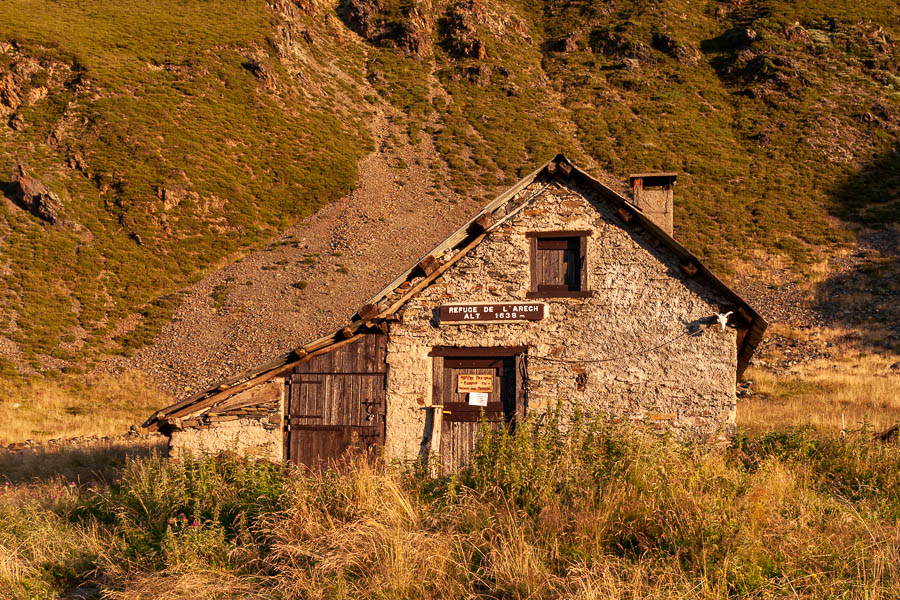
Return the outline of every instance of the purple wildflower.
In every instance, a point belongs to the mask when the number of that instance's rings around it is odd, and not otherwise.
[[[198,521],[194,520],[191,525],[193,527],[198,527],[199,525]]]

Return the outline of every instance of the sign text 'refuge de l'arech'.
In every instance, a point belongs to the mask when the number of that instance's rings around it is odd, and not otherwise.
[[[538,302],[510,302],[508,303],[459,304],[444,304],[439,309],[439,318],[442,323],[466,323],[520,321],[537,321],[544,318],[546,311],[546,304]]]

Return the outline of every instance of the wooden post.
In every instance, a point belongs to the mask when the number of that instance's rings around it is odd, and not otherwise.
[[[442,461],[440,449],[441,445],[442,420],[443,414],[443,406],[432,406],[433,414],[430,453],[430,458],[429,465],[432,476],[439,476],[442,469]]]

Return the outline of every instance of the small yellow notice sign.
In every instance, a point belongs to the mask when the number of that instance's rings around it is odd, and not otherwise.
[[[493,391],[493,374],[489,373],[483,374],[459,374],[458,378],[457,393],[489,393]]]

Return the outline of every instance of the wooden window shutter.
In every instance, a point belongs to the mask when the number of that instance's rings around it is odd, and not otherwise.
[[[586,235],[579,238],[579,254],[580,276],[580,290],[585,291],[588,289],[587,274],[588,267],[586,253],[587,239]]]
[[[531,278],[531,290],[528,297],[585,297],[591,295],[587,290],[586,255],[586,238],[590,231],[531,232],[525,235],[530,238]]]

